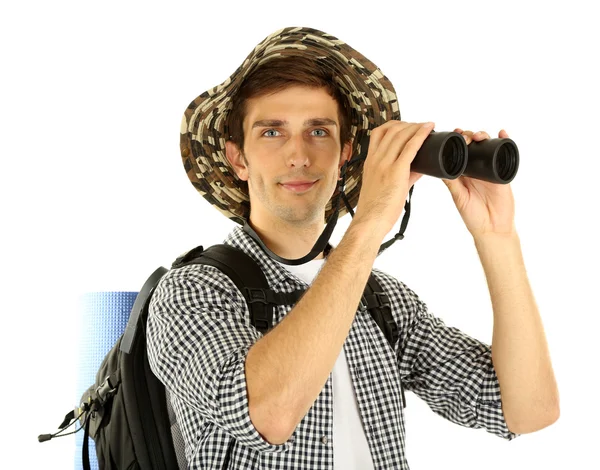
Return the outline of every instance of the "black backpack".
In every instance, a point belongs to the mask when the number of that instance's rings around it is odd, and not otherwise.
[[[146,325],[150,300],[156,286],[168,269],[160,267],[148,278],[137,296],[124,332],[104,359],[96,375],[96,382],[89,387],[83,395],[79,407],[67,414],[57,433],[41,435],[37,438],[41,442],[65,435],[60,433],[80,420],[81,426],[76,432],[84,429],[82,456],[84,470],[90,470],[88,437],[94,440],[100,470],[175,470],[186,467],[181,439],[176,453],[172,425],[174,418],[165,387],[151,371],[146,351]],[[305,291],[300,290],[289,293],[277,293],[270,290],[265,275],[253,259],[241,250],[228,245],[212,245],[205,250],[200,246],[177,258],[172,265],[172,269],[199,263],[216,267],[229,277],[243,294],[249,308],[252,325],[265,334],[271,329],[274,305],[294,305]],[[398,329],[392,315],[388,299],[372,272],[361,300],[385,335],[393,349],[398,337]],[[224,468],[227,468],[234,440],[227,450]],[[401,385],[402,398],[405,407],[404,391]]]

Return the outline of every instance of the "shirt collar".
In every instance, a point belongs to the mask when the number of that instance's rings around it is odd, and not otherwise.
[[[271,258],[249,234],[245,232],[241,226],[237,226],[228,234],[223,243],[240,249],[253,258],[259,265],[266,277],[270,287],[273,288],[292,282],[296,284],[300,283],[303,288],[306,285],[300,279]]]

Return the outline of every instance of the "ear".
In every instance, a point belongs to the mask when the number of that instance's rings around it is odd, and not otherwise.
[[[248,181],[248,169],[246,164],[244,160],[243,154],[235,143],[231,141],[225,141],[225,151],[227,159],[236,173],[239,178],[244,181]]]
[[[341,168],[346,161],[350,160],[352,151],[352,146],[353,140],[351,140],[345,144],[341,152],[338,168],[341,172]]]

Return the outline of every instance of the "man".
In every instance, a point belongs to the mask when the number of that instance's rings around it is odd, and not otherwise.
[[[295,305],[276,308],[274,327],[264,336],[250,324],[245,300],[228,277],[211,266],[193,265],[171,270],[162,279],[153,296],[148,323],[148,349],[151,368],[168,389],[185,442],[189,468],[284,468],[373,469],[406,468],[402,386],[424,399],[435,412],[460,425],[483,429],[507,439],[548,426],[558,418],[558,394],[539,315],[525,275],[515,225],[511,188],[463,177],[446,183],[477,248],[486,274],[494,311],[493,356],[490,347],[447,325],[427,311],[425,303],[403,283],[372,267],[384,237],[399,219],[409,190],[422,175],[410,171],[410,163],[434,126],[400,121],[395,91],[387,78],[366,58],[331,35],[308,28],[285,28],[265,38],[226,82],[200,95],[187,109],[182,126],[182,155],[189,178],[202,195],[227,216],[239,224],[224,241],[250,254],[265,272],[271,289],[280,292],[309,288]],[[400,337],[393,350],[360,301],[367,280],[372,270],[388,295]],[[337,189],[345,192],[356,213],[338,247],[317,242],[328,219],[345,214],[344,208],[336,214],[332,201]],[[455,129],[469,142],[490,136]],[[369,146],[364,164],[346,162]]]

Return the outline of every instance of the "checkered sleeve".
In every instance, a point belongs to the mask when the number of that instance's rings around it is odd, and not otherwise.
[[[455,423],[472,428],[481,428],[504,439],[511,440],[518,436],[507,428],[503,412],[499,384],[492,361],[491,347],[467,335],[456,328],[447,326],[442,320],[429,312],[425,303],[403,283],[399,281],[400,297],[403,304],[399,309],[402,313],[398,354],[401,376],[406,389],[412,391],[423,399],[434,412]]]
[[[215,267],[195,264],[174,269],[165,274],[157,286],[151,300],[147,325],[148,357],[152,371],[171,392],[175,394],[188,406],[232,436],[241,444],[262,453],[286,451],[293,445],[292,441],[277,445],[268,443],[255,428],[250,418],[245,373],[245,358],[252,345],[262,337],[261,333],[250,324],[244,298],[230,279]],[[193,429],[188,435],[198,435]],[[182,426],[191,424],[183,422]]]

